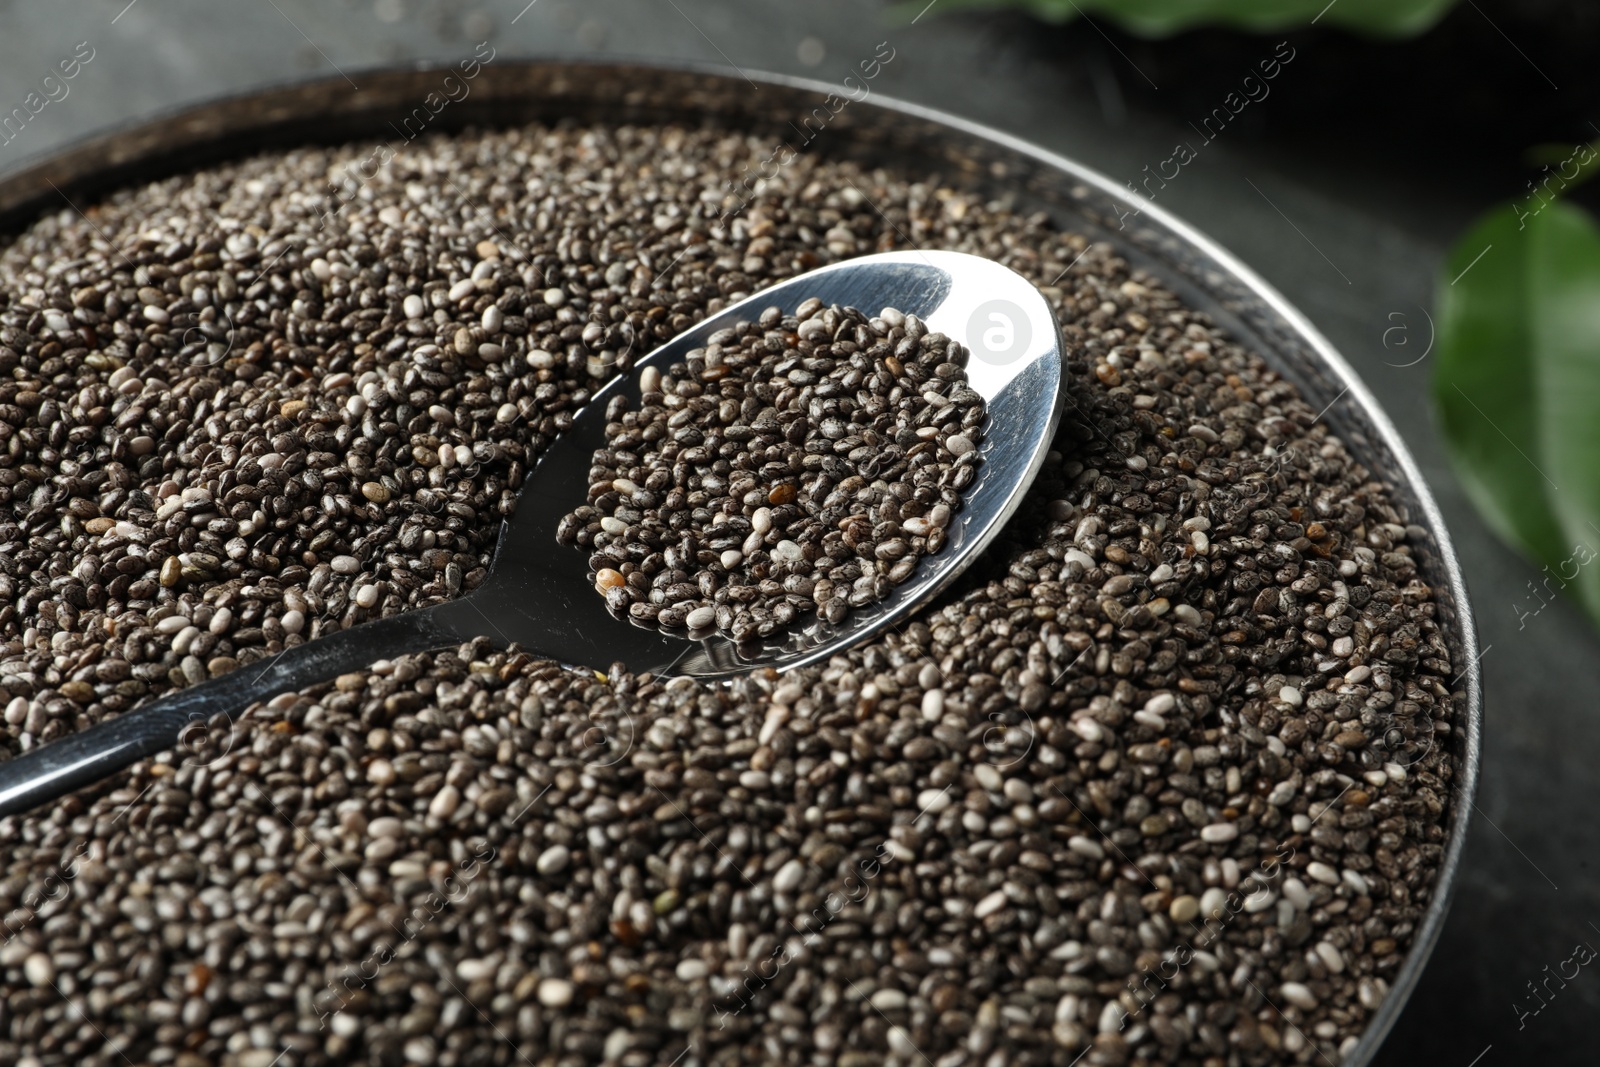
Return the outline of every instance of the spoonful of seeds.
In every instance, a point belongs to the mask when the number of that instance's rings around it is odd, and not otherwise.
[[[756,320],[720,330],[663,374],[651,365],[640,374],[642,410],[626,410],[626,396],[612,398],[605,448],[595,452],[590,504],[574,510],[557,527],[559,541],[592,547],[591,569],[613,615],[694,638],[720,633],[744,648],[812,613],[838,625],[850,609],[878,600],[911,577],[921,556],[939,551],[953,512],[978,471],[985,403],[966,381],[967,348],[897,309],[886,308],[875,318],[809,298],[791,316],[770,304]]]
[[[648,354],[598,392],[532,470],[501,533],[487,580],[460,598],[365,623],[286,649],[276,657],[168,695],[0,764],[0,816],[27,811],[182,742],[185,732],[220,716],[230,720],[258,702],[399,656],[487,637],[559,662],[713,680],[761,668],[787,670],[820,661],[901,622],[946,589],[989,545],[1015,511],[1044,459],[1061,412],[1062,364],[1059,329],[1044,297],[1019,274],[986,259],[952,251],[871,255],[807,272],[732,305]]]

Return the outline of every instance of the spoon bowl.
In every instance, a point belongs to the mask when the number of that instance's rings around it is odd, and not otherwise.
[[[503,524],[489,574],[479,587],[459,598],[353,627],[286,649],[262,665],[253,664],[165,697],[0,764],[0,817],[26,811],[184,741],[184,734],[221,715],[231,720],[250,705],[395,656],[441,648],[481,636],[568,664],[716,680],[764,667],[785,671],[817,662],[895,626],[947,588],[990,544],[1016,510],[1044,460],[1061,414],[1063,375],[1060,329],[1048,304],[1032,284],[1004,266],[974,255],[944,251],[880,253],[830,265],[782,282],[724,309],[636,361],[632,368],[600,389],[538,461],[520,492],[516,514]],[[986,402],[987,420],[979,451],[982,462],[949,526],[945,545],[881,600],[852,610],[838,625],[810,616],[751,646],[716,635],[690,641],[612,617],[592,582],[582,553],[557,545],[556,526],[572,506],[587,499],[592,455],[605,444],[606,408],[619,395],[638,408],[641,370],[652,365],[664,372],[719,330],[776,306],[788,315],[813,296],[825,303],[870,309],[894,307],[969,348],[967,382]]]
[[[766,666],[782,671],[814,663],[893,626],[945,589],[999,533],[1041,466],[1059,419],[1061,380],[1060,333],[1048,304],[1031,283],[998,263],[963,253],[935,251],[877,254],[814,270],[769,288],[715,315],[639,360],[631,373],[609,382],[542,457],[499,544],[493,570],[483,592],[497,604],[496,620],[506,613],[522,616],[506,638],[565,662],[584,664],[624,663],[631,670],[715,679]],[[837,626],[808,616],[751,648],[718,635],[691,642],[613,619],[577,559],[550,553],[559,519],[588,492],[591,456],[604,445],[604,408],[616,396],[626,397],[633,411],[640,406],[639,370],[652,365],[664,372],[720,329],[775,305],[788,315],[809,298],[872,311],[889,306],[922,319],[931,332],[939,332],[969,347],[968,384],[985,399],[988,419],[980,451],[983,461],[948,529],[945,548],[921,561],[916,573],[883,599],[853,610]],[[535,635],[526,628],[555,624],[561,632]]]

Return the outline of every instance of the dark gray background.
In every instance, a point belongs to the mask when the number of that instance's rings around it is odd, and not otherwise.
[[[1600,788],[1591,770],[1600,754],[1595,637],[1577,610],[1562,601],[1520,624],[1516,607],[1537,572],[1494,540],[1472,510],[1444,460],[1427,396],[1428,349],[1435,273],[1448,245],[1495,196],[1517,193],[1497,152],[1520,135],[1496,120],[1475,137],[1440,135],[1439,114],[1456,114],[1433,95],[1453,90],[1411,63],[1440,63],[1440,45],[1379,47],[1320,30],[1290,36],[1299,54],[1237,131],[1231,126],[1159,194],[1159,201],[1231,249],[1295,302],[1351,361],[1401,428],[1441,501],[1467,573],[1482,634],[1488,701],[1487,756],[1461,884],[1446,932],[1383,1057],[1384,1064],[1594,1063],[1600,1041],[1588,1023],[1600,1016],[1600,976],[1584,971],[1520,1029],[1514,1004],[1533,1005],[1526,988],[1586,940],[1600,947],[1600,915],[1590,869]],[[940,108],[1024,137],[1125,181],[1169,155],[1196,119],[1281,38],[1206,34],[1150,46],[1093,24],[1049,30],[1018,16],[915,14],[847,0],[550,0],[466,3],[455,0],[143,0],[64,5],[0,1],[0,114],[9,113],[78,42],[88,40],[96,53],[63,100],[50,103],[0,154],[0,173],[76,138],[214,96],[284,80],[416,59],[458,60],[487,38],[502,55],[669,57],[839,80],[885,39],[897,50],[873,91]],[[1453,14],[1442,39],[1489,41],[1460,77],[1544,92],[1550,63],[1509,12],[1484,0],[1499,22],[1472,5]]]

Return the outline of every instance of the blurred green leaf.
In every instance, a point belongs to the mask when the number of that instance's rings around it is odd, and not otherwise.
[[[1566,192],[1590,180],[1600,169],[1600,142],[1573,145],[1568,142],[1535,144],[1524,152],[1524,160],[1529,166],[1542,168],[1542,172],[1528,181],[1529,199],[1546,199]]]
[[[938,0],[934,12],[948,12],[964,9],[1022,8],[1045,20],[1063,22],[1085,15],[1103,16],[1142,36],[1165,36],[1204,24],[1261,32],[1304,26],[1315,21],[1318,26],[1337,26],[1379,36],[1397,37],[1418,34],[1430,28],[1456,0],[1336,0],[1330,5],[1327,0]],[[911,0],[902,10],[921,11],[925,0]]]
[[[1585,566],[1600,550],[1600,232],[1586,212],[1560,201],[1526,200],[1494,210],[1457,244],[1439,276],[1437,357],[1433,392],[1452,462],[1475,505],[1502,538],[1546,566],[1549,594],[1564,588],[1577,597],[1593,619],[1600,621],[1600,566]],[[1529,598],[1519,610],[1537,611],[1542,603]]]

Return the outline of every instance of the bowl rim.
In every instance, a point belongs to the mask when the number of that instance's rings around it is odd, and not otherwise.
[[[1427,482],[1398,429],[1352,366],[1299,309],[1244,261],[1164,205],[1117,185],[1111,178],[1067,156],[985,123],[875,91],[850,106],[902,115],[997,148],[1072,179],[1179,240],[1223,272],[1299,338],[1354,401],[1362,419],[1399,465],[1397,482],[1406,488],[1432,537],[1438,568],[1445,577],[1454,616],[1440,626],[1453,632],[1466,659],[1450,688],[1463,681],[1467,696],[1455,729],[1458,765],[1451,786],[1447,838],[1420,925],[1380,1007],[1363,1030],[1344,1067],[1369,1064],[1403,1010],[1440,937],[1456,888],[1480,773],[1483,724],[1482,658],[1467,586],[1444,517]],[[165,150],[154,142],[141,145],[140,138],[164,127],[189,134],[193,144],[205,144],[206,119],[242,102],[307,93],[319,86],[342,87],[351,79],[338,74],[286,78],[156,109],[138,119],[115,123],[21,158],[0,170],[0,239],[15,231],[17,222],[48,210],[41,182],[59,192],[51,172],[77,184],[101,175],[96,184],[133,180],[138,168],[166,168]],[[483,72],[534,68],[667,74],[777,88],[827,97],[839,86],[811,78],[725,64],[637,56],[579,57],[530,53],[485,61]],[[406,63],[380,63],[347,70],[351,78],[382,79],[453,70],[450,63],[430,59]],[[275,113],[272,122],[258,122],[256,129],[272,129],[290,119],[315,120],[310,103],[298,114]],[[177,158],[162,172],[174,174],[194,168]],[[93,169],[82,164],[96,155],[112,157]],[[1256,354],[1273,364],[1271,345]],[[64,175],[63,168],[76,163],[78,172]],[[686,116],[696,112],[687,103],[680,108]]]

